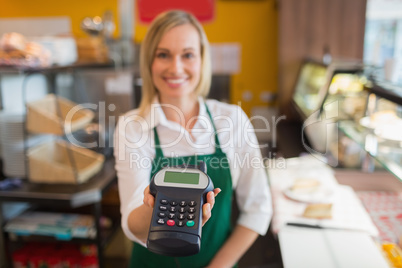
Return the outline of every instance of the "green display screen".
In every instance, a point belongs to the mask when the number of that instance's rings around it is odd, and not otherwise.
[[[191,184],[195,185],[199,184],[199,173],[190,173],[174,172],[166,171],[165,173],[164,182],[168,183],[172,183]]]

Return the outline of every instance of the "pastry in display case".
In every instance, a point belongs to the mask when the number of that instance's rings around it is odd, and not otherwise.
[[[359,119],[364,115],[367,101],[367,93],[364,89],[364,85],[367,83],[367,79],[364,75],[364,69],[362,64],[350,62],[339,62],[339,63],[331,65],[325,91],[325,96],[322,105],[320,115],[322,119],[329,119],[335,124],[332,126],[333,134],[327,134],[327,138],[326,142],[329,144],[328,149],[330,158],[335,166],[346,168],[360,168],[362,164],[362,158],[364,158],[365,153],[357,143],[341,132],[338,131],[337,126],[338,122],[344,120],[351,120],[355,121]]]
[[[372,171],[376,167],[374,161],[376,161],[402,181],[402,87],[397,87],[385,84],[370,82],[365,85],[365,90],[368,94],[366,108],[363,116],[357,120],[346,120],[340,122],[339,127],[348,137],[357,142],[364,151],[373,159],[369,164],[368,169]]]
[[[386,84],[369,84],[367,89],[370,94],[368,100],[366,112],[365,116],[359,120],[360,126],[364,127],[363,133],[369,133],[366,135],[374,135],[374,139],[377,145],[374,152],[382,159],[382,155],[386,158],[383,160],[389,164],[398,166],[399,173],[402,173],[402,101],[402,87],[387,86]]]
[[[360,118],[364,112],[367,97],[367,93],[363,91],[366,78],[361,74],[362,70],[356,66],[349,70],[339,70],[335,71],[333,76],[328,87],[323,103],[323,107],[324,109],[328,106],[328,108],[335,107],[332,105],[327,105],[334,102],[338,102],[338,120],[351,119]]]
[[[373,131],[376,137],[377,137],[383,141],[390,142],[395,142],[397,146],[399,142],[402,143],[402,88],[390,90],[378,84],[368,85],[367,89],[370,93],[368,100],[366,112],[364,117],[360,118],[359,122],[360,126],[364,127],[365,129]]]

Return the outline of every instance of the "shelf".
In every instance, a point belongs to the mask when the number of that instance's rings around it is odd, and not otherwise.
[[[378,137],[371,131],[358,125],[353,121],[340,121],[338,125],[339,129],[344,132],[347,136],[359,144],[363,150],[364,150],[377,161],[384,166],[384,168],[390,172],[402,182],[402,141],[399,142],[395,141],[389,141],[382,139]]]
[[[70,241],[96,244],[98,252],[98,261],[100,268],[104,267],[103,258],[103,250],[105,246],[110,240],[115,231],[119,228],[118,220],[110,229],[101,229],[99,221],[102,211],[102,200],[103,196],[115,183],[117,178],[114,166],[114,158],[106,159],[101,170],[94,176],[86,182],[79,184],[56,184],[34,183],[24,178],[21,187],[5,190],[0,190],[0,226],[3,227],[4,221],[2,214],[2,204],[5,202],[22,202],[37,205],[45,205],[56,209],[69,208],[76,210],[88,205],[92,212],[95,222],[96,236],[92,238],[74,238]],[[22,91],[25,99],[26,83],[28,78],[34,74],[43,74],[47,81],[49,93],[57,93],[56,75],[61,72],[66,72],[74,75],[81,70],[86,69],[108,69],[116,67],[112,61],[105,63],[77,63],[65,66],[52,66],[45,68],[30,68],[10,67],[0,66],[0,79],[4,75],[24,75]],[[8,259],[4,236],[6,235],[3,230],[0,234],[0,267],[9,267],[10,257]],[[28,237],[33,240],[43,239],[58,240],[51,237]],[[0,110],[2,106],[2,102],[0,97]]]
[[[64,205],[72,207],[78,207],[100,201],[104,192],[111,186],[116,179],[116,173],[114,169],[114,158],[106,160],[101,171],[88,181],[84,183],[76,185],[72,184],[65,184],[61,185],[55,184],[46,184],[32,183],[28,181],[23,182],[22,186],[19,188],[11,190],[0,190],[0,202],[14,201],[23,202],[41,203],[59,205]]]
[[[0,74],[15,74],[28,73],[26,74],[35,73],[54,73],[66,71],[73,69],[96,68],[107,68],[114,67],[114,66],[113,62],[97,63],[96,62],[90,63],[91,62],[83,63],[78,62],[73,64],[61,66],[59,65],[55,65],[47,67],[32,68],[28,67],[8,66],[0,66]]]
[[[13,239],[10,239],[9,242],[37,242],[70,243],[77,243],[94,244],[97,242],[95,237],[91,238],[86,238],[74,237],[70,239],[58,239],[58,237],[33,234],[27,235],[23,235],[16,233],[11,232],[7,232],[7,234],[10,238],[13,237]],[[106,248],[106,247],[110,242],[114,234],[119,230],[120,224],[120,219],[114,219],[112,225],[108,228],[101,228],[100,233],[101,242],[102,248]]]
[[[24,181],[21,187],[14,189],[4,190],[0,190],[0,226],[3,227],[2,208],[1,206],[3,202],[27,202],[31,204],[44,205],[51,207],[60,208],[64,207],[77,209],[86,205],[91,205],[92,211],[95,221],[96,237],[92,239],[82,239],[74,238],[73,241],[89,242],[97,244],[98,254],[98,261],[100,268],[104,267],[103,258],[103,250],[112,235],[117,228],[118,224],[114,225],[110,230],[102,230],[99,221],[102,209],[101,202],[103,196],[111,187],[116,181],[116,172],[114,168],[114,158],[110,158],[105,161],[103,167],[99,173],[86,182],[78,185],[66,184],[46,184],[32,183],[28,181]],[[6,253],[4,234],[2,230],[0,233],[0,267],[8,267],[9,260]]]

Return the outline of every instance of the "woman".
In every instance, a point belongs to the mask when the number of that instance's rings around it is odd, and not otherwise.
[[[266,233],[272,213],[266,174],[262,166],[252,167],[249,162],[252,158],[262,160],[255,134],[244,130],[250,121],[238,106],[226,104],[213,100],[203,100],[208,93],[211,81],[211,67],[208,41],[201,26],[193,16],[183,11],[171,11],[159,15],[150,26],[141,47],[140,66],[143,83],[140,108],[130,112],[120,119],[115,135],[115,154],[121,204],[122,228],[128,238],[135,242],[131,262],[131,267],[232,267],[253,243],[258,236]],[[187,257],[175,258],[158,255],[150,252],[145,247],[154,200],[148,189],[150,179],[163,165],[194,164],[201,160],[207,163],[207,174],[211,177],[216,188],[207,194],[207,202],[203,207],[203,222],[201,250],[198,254]],[[231,227],[231,206],[234,193],[236,193],[240,214],[233,231]]]

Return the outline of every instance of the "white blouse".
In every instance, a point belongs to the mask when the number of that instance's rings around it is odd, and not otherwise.
[[[133,110],[120,117],[115,133],[114,148],[114,153],[116,161],[115,167],[117,171],[119,192],[121,205],[122,223],[122,229],[128,238],[145,246],[141,241],[132,234],[128,227],[128,216],[135,209],[143,204],[143,191],[149,185],[152,166],[152,161],[155,157],[154,138],[153,128],[156,127],[164,157],[174,157],[194,155],[211,154],[215,152],[214,129],[206,110],[204,100],[199,97],[199,114],[190,133],[178,123],[167,120],[160,104],[155,100],[152,105],[149,113],[143,117],[138,115],[138,110]],[[227,104],[214,100],[207,100],[206,103],[214,121],[222,151],[228,156],[233,188],[235,192],[240,213],[237,223],[262,235],[266,234],[272,215],[272,207],[267,175],[263,165],[263,160],[257,139],[249,119],[239,106]],[[175,109],[167,105],[165,109]],[[179,117],[181,112],[176,109]]]

